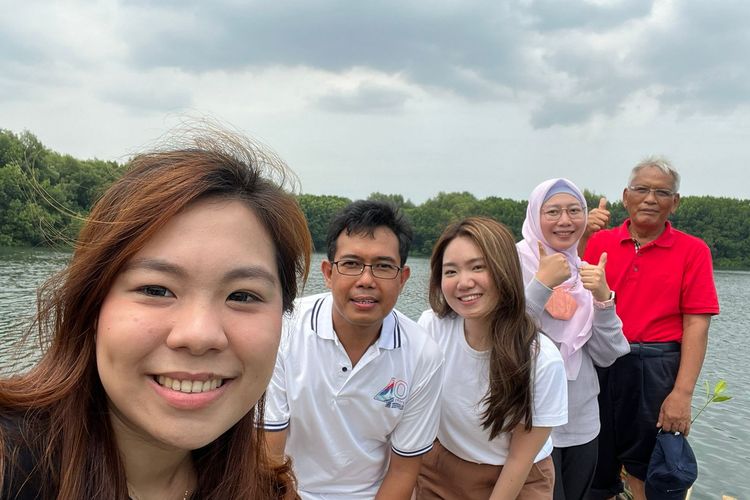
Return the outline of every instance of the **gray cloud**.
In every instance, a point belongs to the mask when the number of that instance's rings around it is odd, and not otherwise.
[[[353,90],[326,94],[319,99],[317,103],[318,107],[324,110],[329,111],[351,113],[386,112],[398,111],[404,104],[409,96],[406,92],[396,89],[370,83],[365,83]]]
[[[613,4],[595,4],[584,1],[535,0],[528,5],[524,11],[530,22],[531,26],[541,31],[556,30],[578,30],[583,29],[599,31],[617,27],[630,20],[641,18],[649,14],[654,4],[654,0],[630,0],[617,2]]]
[[[684,113],[723,114],[750,102],[750,67],[744,62],[750,50],[750,4],[740,0],[716,2],[689,0],[669,3],[673,18],[662,24],[649,21],[659,1],[644,0],[601,3],[535,0],[428,2],[358,2],[331,0],[250,3],[234,0],[203,1],[199,0],[132,0],[121,3],[111,31],[124,48],[119,63],[145,73],[158,68],[171,68],[194,75],[213,71],[261,73],[268,66],[306,67],[341,73],[356,67],[364,67],[399,77],[429,93],[451,93],[474,102],[527,100],[538,103],[529,121],[534,128],[583,123],[598,115],[614,116],[632,96],[648,88],[664,109]],[[18,62],[40,66],[53,62],[81,69],[95,64],[71,50],[55,49],[36,31],[24,31],[0,20],[0,62],[5,72],[0,88],[13,90],[25,77]],[[399,108],[409,98],[396,90],[365,86],[350,94],[327,94],[314,104],[324,109],[352,113]],[[122,105],[166,109],[191,103],[187,93],[124,89],[103,93]],[[621,35],[639,25],[648,26],[636,39]],[[597,46],[592,40],[617,38],[630,41]]]
[[[104,100],[116,103],[126,108],[140,112],[155,113],[162,113],[187,108],[192,104],[191,95],[187,89],[173,88],[156,88],[130,84],[126,86],[113,86],[99,93]]]

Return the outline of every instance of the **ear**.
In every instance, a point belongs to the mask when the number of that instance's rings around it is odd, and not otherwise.
[[[622,197],[623,207],[627,209],[627,199],[628,189],[626,188],[623,189]]]
[[[325,284],[327,288],[331,289],[332,285],[331,278],[333,266],[331,262],[325,259],[321,263],[321,269],[324,279]]]
[[[680,203],[680,197],[679,193],[677,193],[673,196],[675,196],[674,202],[670,213],[673,214],[675,213]]]
[[[404,286],[410,276],[410,270],[409,266],[404,266],[401,271],[400,276],[400,289],[403,289]]]

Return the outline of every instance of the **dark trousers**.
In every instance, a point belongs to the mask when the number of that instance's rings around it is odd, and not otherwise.
[[[601,425],[597,465],[589,497],[593,499],[609,498],[623,491],[620,470],[624,466],[628,474],[645,481],[648,464],[655,444],[657,432],[656,424],[662,403],[673,388],[680,361],[680,343],[673,342],[657,344],[631,344],[631,353],[620,358],[608,368],[597,368],[600,385],[599,401]]]
[[[580,445],[553,449],[552,456],[555,469],[555,479],[553,500],[582,500],[586,497],[593,479],[597,461],[598,445],[598,439],[594,438],[591,442]]]

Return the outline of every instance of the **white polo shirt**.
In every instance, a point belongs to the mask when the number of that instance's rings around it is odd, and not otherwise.
[[[273,376],[267,392],[264,428],[270,431],[288,430],[285,452],[292,457],[302,499],[370,499],[374,497],[385,475],[390,451],[408,457],[421,455],[430,450],[437,433],[443,356],[437,344],[414,322],[395,310],[385,317],[379,338],[353,367],[333,328],[331,293],[325,293],[296,300],[294,316],[287,318]]]
[[[486,405],[482,402],[489,389],[489,351],[476,351],[466,342],[463,318],[453,314],[440,319],[431,309],[421,315],[419,322],[438,343],[445,354],[444,378],[445,382],[441,395],[441,413],[438,438],[443,446],[457,456],[468,461],[482,464],[503,465],[508,457],[511,433],[502,433],[493,440],[489,439],[490,431],[482,427],[483,415]],[[533,399],[532,404],[532,425],[536,427],[554,427],[567,423],[567,380],[561,356],[553,342],[543,335],[537,335],[539,347],[532,374]],[[550,436],[534,458],[535,463],[551,454],[553,446]]]

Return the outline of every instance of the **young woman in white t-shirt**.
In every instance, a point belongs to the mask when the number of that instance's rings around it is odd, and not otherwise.
[[[533,319],[527,314],[522,274],[513,236],[505,226],[490,218],[471,217],[452,225],[445,230],[432,250],[429,298],[432,309],[423,313],[419,321],[440,345],[445,355],[443,390],[441,396],[441,418],[435,447],[424,457],[416,492],[417,499],[552,499],[554,473],[551,458],[550,428],[567,422],[567,402],[566,379],[561,356],[552,342],[538,333]]]

